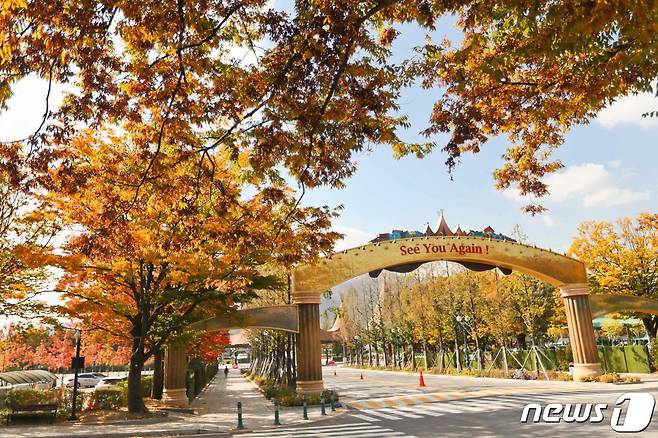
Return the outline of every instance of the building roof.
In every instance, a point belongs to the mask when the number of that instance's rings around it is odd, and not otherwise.
[[[13,371],[0,373],[0,381],[7,384],[14,385],[23,383],[27,383],[52,382],[58,380],[56,375],[45,370],[26,370],[24,371]]]
[[[453,236],[454,234],[450,229],[447,224],[444,218],[443,214],[441,214],[441,216],[437,225],[437,229],[435,233],[432,235],[439,236]]]
[[[492,233],[494,232],[494,230],[491,226],[487,226],[483,231],[485,232]]]

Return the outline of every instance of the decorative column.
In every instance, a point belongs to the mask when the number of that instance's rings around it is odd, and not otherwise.
[[[320,317],[319,306],[321,297],[321,293],[310,292],[306,293],[295,293],[293,296],[294,303],[298,305],[299,319],[299,332],[297,338],[297,392],[301,394],[314,395],[320,394],[323,390],[322,371],[321,360],[322,362],[322,353],[320,335]]]
[[[165,352],[164,365],[164,386],[162,399],[168,406],[175,407],[187,407],[189,404],[186,387],[187,375],[187,360],[185,348],[177,348],[175,349],[167,348]]]
[[[574,370],[573,374],[574,380],[579,380],[583,377],[600,375],[602,371],[600,362],[598,356],[589,301],[589,291],[587,283],[573,283],[561,286],[561,294],[565,307],[570,340],[574,361]]]

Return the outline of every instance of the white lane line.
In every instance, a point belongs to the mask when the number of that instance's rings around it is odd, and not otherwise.
[[[332,430],[344,428],[372,427],[374,427],[367,423],[360,422],[356,423],[348,423],[336,425],[320,426],[313,426],[302,429],[305,431],[315,431],[320,432],[324,430]],[[267,430],[273,432],[293,432],[301,430],[297,427],[293,428],[289,427],[287,428],[274,428]],[[262,433],[257,431],[252,433]]]
[[[399,409],[407,411],[418,414],[424,415],[435,416],[439,416],[443,415],[443,413],[431,410],[432,409],[428,409],[423,405],[413,405],[415,406],[410,406],[399,408]]]
[[[265,437],[286,437],[291,436],[298,437],[315,436],[329,433],[333,436],[343,436],[357,434],[368,434],[365,436],[373,436],[373,433],[383,430],[379,426],[369,425],[366,427],[352,428],[340,428],[336,426],[331,430],[313,431],[306,429],[286,430],[288,431],[271,430],[260,432],[249,433],[241,436],[253,438]]]
[[[377,411],[382,411],[391,414],[395,415],[399,415],[408,418],[413,418],[415,419],[422,418],[421,416],[409,413],[402,411],[398,408],[399,409],[386,408],[382,408]]]
[[[351,416],[365,421],[372,422],[376,422],[381,421],[380,419],[373,417],[371,417],[366,415],[358,414],[351,414]]]
[[[368,415],[372,415],[380,417],[385,419],[392,420],[397,420],[402,419],[399,417],[394,415],[390,415],[383,412],[380,412],[380,410],[366,409],[368,410],[363,410],[362,412]]]
[[[398,438],[400,437],[407,438],[416,438],[412,436],[406,435],[402,432],[390,431],[390,429],[381,429],[376,431],[377,432],[376,436],[379,438],[390,437],[394,437]],[[371,438],[374,436],[371,432],[367,434],[363,434],[359,435],[350,434],[349,436],[352,438]],[[340,437],[346,435],[335,435],[331,434],[331,435],[327,434],[326,436],[332,438]],[[385,433],[385,435],[381,435],[381,433]]]
[[[427,405],[426,408],[433,411],[437,412],[448,413],[461,413],[464,411],[453,406],[454,402],[448,403],[432,403]]]

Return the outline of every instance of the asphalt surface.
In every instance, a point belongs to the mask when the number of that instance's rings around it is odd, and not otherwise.
[[[424,376],[426,387],[418,386],[418,375],[355,370],[331,367],[324,367],[325,387],[337,389],[349,406],[345,414],[330,420],[313,422],[306,425],[265,429],[238,435],[245,438],[284,437],[401,437],[582,437],[635,436],[658,437],[658,420],[639,433],[620,434],[611,428],[612,412],[619,395],[630,392],[647,392],[658,398],[658,382],[649,382],[633,385],[533,381],[529,382],[503,379],[466,378],[451,376]],[[537,403],[543,408],[550,403],[575,404],[606,404],[601,422],[593,423],[588,420],[583,423],[561,421],[554,423],[528,421],[525,425],[520,421],[524,406],[529,403]],[[624,424],[628,401],[622,407],[619,424]]]

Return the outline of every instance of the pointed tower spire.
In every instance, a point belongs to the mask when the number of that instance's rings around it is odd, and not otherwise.
[[[441,236],[453,236],[454,234],[450,229],[447,224],[444,218],[443,211],[441,208],[440,213],[440,217],[439,222],[437,226],[436,233],[435,231],[434,235]]]
[[[434,234],[434,233],[430,227],[429,222],[426,224],[425,235],[426,236],[433,236]]]

